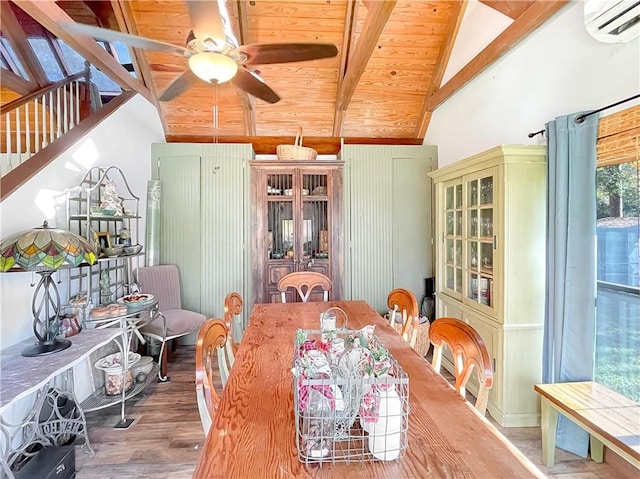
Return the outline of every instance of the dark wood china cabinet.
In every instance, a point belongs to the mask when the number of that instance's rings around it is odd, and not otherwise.
[[[281,302],[277,284],[282,276],[295,271],[317,271],[331,278],[333,284],[330,299],[341,299],[343,286],[343,239],[342,162],[336,161],[297,162],[293,161],[251,161],[252,217],[253,258],[252,275],[254,303]],[[298,300],[293,290],[287,293],[287,301]]]

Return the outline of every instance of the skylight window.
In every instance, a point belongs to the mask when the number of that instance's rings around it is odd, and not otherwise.
[[[32,38],[27,39],[39,60],[49,81],[55,82],[64,78],[64,74],[55,56],[47,39],[43,38]]]
[[[18,59],[12,46],[6,37],[1,37],[0,40],[2,47],[3,58],[2,59],[2,65],[6,68],[12,71],[26,80],[30,79],[19,60]],[[8,58],[4,58],[5,54]],[[14,66],[15,68],[11,67]]]
[[[83,70],[85,59],[62,40],[58,40],[60,46],[61,52],[70,68],[72,74]],[[91,65],[91,81],[96,84],[101,92],[110,93],[120,93],[121,89],[117,84],[94,66]],[[100,42],[99,44],[104,48],[104,46]]]

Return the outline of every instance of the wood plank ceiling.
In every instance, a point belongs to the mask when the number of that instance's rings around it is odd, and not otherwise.
[[[201,82],[170,102],[158,102],[157,97],[175,77],[188,68],[186,58],[159,52],[136,50],[134,59],[141,87],[158,106],[168,141],[241,141],[249,137],[273,137],[273,144],[282,143],[281,136],[295,136],[298,127],[303,127],[306,138],[321,145],[323,139],[342,137],[355,141],[421,144],[433,110],[455,92],[564,5],[567,0],[511,1],[483,1],[514,20],[510,27],[446,84],[440,85],[466,7],[467,1],[419,0],[376,1],[368,0],[227,0],[227,7],[235,34],[240,43],[322,42],[335,44],[339,49],[338,57],[307,62],[259,66],[253,68],[282,99],[277,104],[269,104],[238,91],[228,82],[215,87]],[[61,18],[52,9],[58,8],[80,23],[90,23],[183,46],[191,28],[187,7],[183,1],[116,0],[84,3],[91,8],[78,9],[78,2],[62,2],[46,8],[39,5],[49,2],[15,0],[17,4],[47,28]],[[76,36],[75,40],[92,49],[89,38]],[[125,90],[139,88],[129,81],[119,81]],[[94,22],[86,17],[94,14]]]

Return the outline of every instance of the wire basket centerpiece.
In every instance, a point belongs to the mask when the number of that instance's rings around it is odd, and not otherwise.
[[[299,460],[306,464],[383,460],[388,461],[401,457],[406,449],[408,440],[409,390],[408,376],[373,333],[375,326],[368,326],[360,330],[334,329],[308,330],[298,330],[295,338],[293,371],[294,379],[294,405],[296,429],[296,442]]]

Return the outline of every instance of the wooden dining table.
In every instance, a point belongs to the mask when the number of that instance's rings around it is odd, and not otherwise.
[[[487,420],[456,392],[448,382],[441,376],[395,332],[383,318],[364,301],[336,301],[330,302],[271,304],[255,304],[193,478],[239,478],[262,479],[283,478],[452,478],[475,478],[480,479],[546,477]],[[338,306],[348,314],[348,329],[359,329],[367,325],[375,325],[375,334],[409,376],[409,419],[408,446],[403,456],[392,461],[371,461],[314,465],[307,466],[299,461],[297,452],[292,369],[295,336],[297,329],[319,329],[320,314],[333,306]]]

